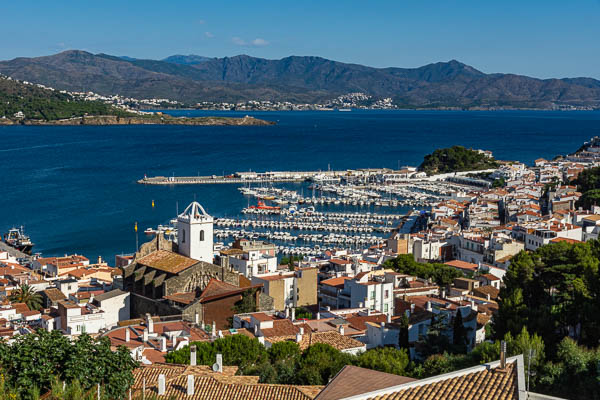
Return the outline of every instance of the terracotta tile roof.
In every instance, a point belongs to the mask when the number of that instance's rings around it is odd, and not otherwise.
[[[383,388],[415,381],[415,379],[397,375],[385,373],[369,369],[362,368],[350,365],[347,365],[332,379],[316,398],[316,400],[335,400],[352,396],[358,395]]]
[[[186,269],[199,262],[199,261],[183,256],[179,254],[164,250],[158,250],[138,260],[137,263],[162,271],[176,274]]]
[[[333,278],[321,281],[321,284],[324,285],[340,288],[344,288],[344,281],[350,279],[352,279],[348,277],[336,277],[338,278]]]
[[[345,265],[352,264],[352,262],[347,260],[341,259],[335,259],[333,258],[329,260],[331,264]]]
[[[257,383],[258,377],[242,376],[235,376],[235,370],[230,367],[223,367],[223,373],[213,373],[208,366],[186,366],[159,365],[155,368],[143,367],[135,371],[137,394],[141,394],[141,381],[145,378],[147,390],[146,396],[156,396],[157,392],[158,376],[163,373],[166,378],[166,385],[165,398],[176,399],[202,400],[206,399],[241,400],[245,399],[262,400],[280,399],[285,400],[311,400],[323,388],[319,386],[303,386],[264,384]],[[194,396],[187,396],[187,375],[194,375]]]
[[[351,326],[358,330],[363,331],[367,329],[366,322],[372,322],[378,324],[382,322],[386,322],[387,318],[383,313],[379,315],[363,316],[357,316],[347,317],[346,319]]]
[[[66,297],[59,289],[55,288],[49,288],[42,291],[42,293],[44,293],[49,300],[53,302],[61,300],[66,299]]]
[[[29,307],[24,303],[13,303],[12,305],[14,309],[15,309],[17,313],[21,313],[25,312],[30,311]]]
[[[333,330],[332,331],[318,332],[307,332],[305,329],[305,332],[302,336],[301,340],[298,344],[301,350],[304,350],[310,346],[319,343],[326,344],[331,346],[340,351],[345,350],[359,348],[365,346],[365,344],[357,340],[347,336],[342,335],[338,332]],[[274,343],[284,341],[296,341],[296,335],[290,336],[272,337],[268,339],[269,342]]]
[[[273,320],[273,328],[266,328],[261,330],[265,338],[280,337],[284,336],[286,337],[291,336],[295,336],[299,332],[299,328],[295,325],[288,319],[282,319],[278,320]]]
[[[453,260],[445,263],[446,265],[454,267],[459,269],[468,270],[474,271],[478,269],[478,264],[475,264],[462,261],[458,260]]]
[[[500,291],[496,288],[490,285],[484,285],[486,286],[481,286],[478,288],[473,289],[472,291],[474,295],[479,297],[486,298],[487,298],[488,293],[490,295],[490,299],[494,300],[497,299]]]
[[[371,400],[407,400],[412,399],[429,400],[519,400],[519,378],[515,358],[514,362],[507,362],[506,371],[501,371],[497,368],[497,362],[494,368],[484,365],[408,383],[373,392],[373,397],[367,397]]]
[[[202,302],[228,296],[235,295],[254,288],[262,287],[263,284],[244,287],[240,287],[226,283],[217,279],[213,278],[209,282],[199,297],[199,300]]]
[[[184,304],[189,304],[193,303],[196,298],[196,293],[194,292],[177,292],[179,293],[174,293],[170,295],[163,296],[163,298],[179,303]]]

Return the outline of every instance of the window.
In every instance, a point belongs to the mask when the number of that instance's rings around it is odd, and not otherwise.
[[[387,313],[389,309],[389,305],[388,304],[384,304],[384,313]]]
[[[182,243],[185,243],[185,238],[186,234],[185,229],[182,229]]]
[[[389,298],[389,290],[385,290],[384,294],[384,298],[387,298],[385,299]]]
[[[372,292],[371,290],[371,295],[370,297],[371,299],[375,299],[375,290],[373,290]]]
[[[204,230],[201,230],[200,233],[200,241],[204,241],[205,239],[205,235]]]

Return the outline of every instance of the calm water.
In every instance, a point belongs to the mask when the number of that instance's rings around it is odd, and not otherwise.
[[[15,225],[23,225],[36,243],[35,250],[47,256],[75,252],[94,258],[101,255],[112,263],[115,254],[132,252],[135,247],[134,221],[138,221],[140,230],[163,223],[175,215],[175,203],[179,202],[180,210],[195,197],[214,216],[234,216],[247,204],[234,185],[155,187],[139,185],[134,182],[144,175],[208,175],[243,171],[327,169],[328,165],[333,169],[418,165],[426,154],[438,148],[457,144],[491,150],[498,159],[519,160],[528,163],[539,157],[548,158],[576,150],[585,140],[600,133],[600,112],[454,112],[366,111],[362,112],[265,112],[248,114],[279,122],[275,127],[189,127],[167,126],[63,127],[0,127],[0,188],[0,233]],[[194,112],[180,111],[177,115],[208,115],[237,113]],[[139,241],[146,240],[142,232]]]

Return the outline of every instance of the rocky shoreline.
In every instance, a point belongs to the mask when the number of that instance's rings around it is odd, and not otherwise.
[[[64,126],[87,125],[97,126],[110,125],[187,125],[210,126],[258,126],[275,125],[275,122],[258,119],[250,116],[246,116],[241,118],[233,117],[172,117],[164,115],[142,116],[128,116],[124,117],[106,115],[102,116],[87,116],[67,119],[47,121],[45,120],[13,120],[4,118],[0,118],[0,125],[27,125],[50,126]]]

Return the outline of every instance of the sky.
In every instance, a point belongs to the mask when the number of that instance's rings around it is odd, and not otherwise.
[[[216,2],[189,0],[155,1],[151,0],[55,1],[22,0],[1,2],[0,59],[48,55],[71,49],[139,58],[160,59],[175,54],[194,54],[212,57],[221,57],[241,54],[276,59],[292,55],[308,55],[378,67],[416,67],[435,62],[456,59],[487,73],[495,72],[514,73],[542,78],[587,76],[600,79],[600,0],[429,0],[410,0],[264,1],[260,0]]]

